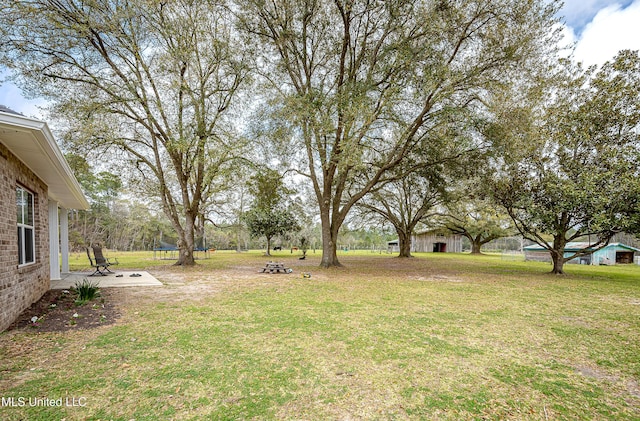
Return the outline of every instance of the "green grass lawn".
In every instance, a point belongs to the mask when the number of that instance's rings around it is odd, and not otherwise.
[[[121,308],[122,316],[117,324],[92,330],[57,333],[13,331],[0,334],[0,396],[34,398],[83,398],[81,407],[1,406],[0,420],[89,419],[93,420],[222,419],[479,419],[520,419],[524,420],[585,419],[640,420],[640,266],[599,267],[570,265],[565,276],[549,275],[550,265],[488,256],[475,257],[456,254],[422,254],[413,259],[398,259],[385,254],[339,252],[345,268],[319,270],[319,252],[302,261],[287,251],[270,258],[259,253],[216,252],[193,268],[171,267],[172,261],[154,260],[151,253],[112,253],[124,267],[150,271],[166,285],[158,288],[125,290]],[[267,260],[283,261],[295,269],[292,275],[257,274]],[[80,255],[71,257],[72,269],[88,268]],[[299,277],[302,271],[311,272],[311,279]]]

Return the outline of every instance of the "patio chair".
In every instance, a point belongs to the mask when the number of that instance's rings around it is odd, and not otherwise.
[[[120,263],[116,260],[112,261],[104,257],[102,251],[102,247],[99,245],[93,245],[89,248],[87,248],[87,255],[90,261],[91,267],[95,269],[94,273],[88,276],[93,276],[98,275],[105,276],[108,274],[104,272],[113,273],[109,268],[109,266],[117,265]],[[93,252],[93,259],[91,253],[91,249]]]

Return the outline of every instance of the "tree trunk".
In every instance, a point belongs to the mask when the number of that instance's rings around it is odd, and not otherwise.
[[[553,249],[550,251],[553,264],[553,268],[551,273],[556,274],[564,274],[563,268],[564,262],[564,249],[566,245],[566,241],[563,232],[554,236]]]
[[[185,240],[180,240],[179,243],[180,247],[179,248],[179,254],[178,261],[173,265],[178,266],[191,266],[195,265],[195,261],[193,252],[194,244],[193,238],[189,243],[189,239]]]
[[[271,256],[270,252],[271,246],[270,247],[271,241],[271,237],[268,237],[267,235],[266,240],[267,238],[266,254],[267,256]]]
[[[328,212],[327,211],[326,221],[322,217],[322,250],[323,252],[320,266],[324,268],[333,267],[342,267],[342,264],[338,261],[337,254],[337,233],[338,229],[332,226],[329,222]]]
[[[481,252],[481,248],[483,244],[477,239],[470,239],[471,241],[471,254],[482,254]]]
[[[174,264],[177,266],[191,266],[195,265],[194,253],[193,252],[195,244],[195,217],[186,211],[185,216],[185,225],[183,230],[177,229],[180,236],[178,243],[179,253],[178,261]]]
[[[397,233],[399,237],[399,251],[400,253],[398,257],[405,258],[412,257],[411,252],[411,238],[409,233],[400,229],[396,229]]]
[[[551,273],[556,274],[564,274],[563,267],[564,263],[564,259],[563,254],[564,254],[564,250],[552,250],[551,253],[550,251],[553,264],[553,268]]]

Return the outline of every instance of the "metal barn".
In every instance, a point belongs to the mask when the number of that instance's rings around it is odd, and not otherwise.
[[[446,234],[439,231],[425,231],[427,232],[418,233],[412,236],[412,252],[443,252],[462,253],[462,236],[457,234]]]
[[[445,252],[462,253],[462,236],[455,234],[444,234],[438,231],[427,231],[412,235],[411,240],[411,252]],[[396,239],[388,242],[388,252],[399,252],[399,240]]]
[[[605,247],[590,254],[573,259],[567,262],[573,264],[604,265],[625,264],[634,263],[634,258],[640,255],[640,249],[635,248],[621,243],[611,243]],[[539,245],[535,244],[524,247],[525,260],[551,262],[550,252]],[[569,242],[565,248],[565,252],[564,256],[568,257],[578,251],[584,249],[589,250],[590,244],[585,242]]]

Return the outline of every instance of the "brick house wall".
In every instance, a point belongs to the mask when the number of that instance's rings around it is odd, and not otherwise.
[[[48,187],[34,173],[7,149],[4,145],[0,143],[0,331],[5,330],[20,314],[24,310],[41,297],[50,287],[49,241],[48,220]],[[35,263],[18,268],[18,251],[16,197],[16,189],[19,184],[34,193]]]

